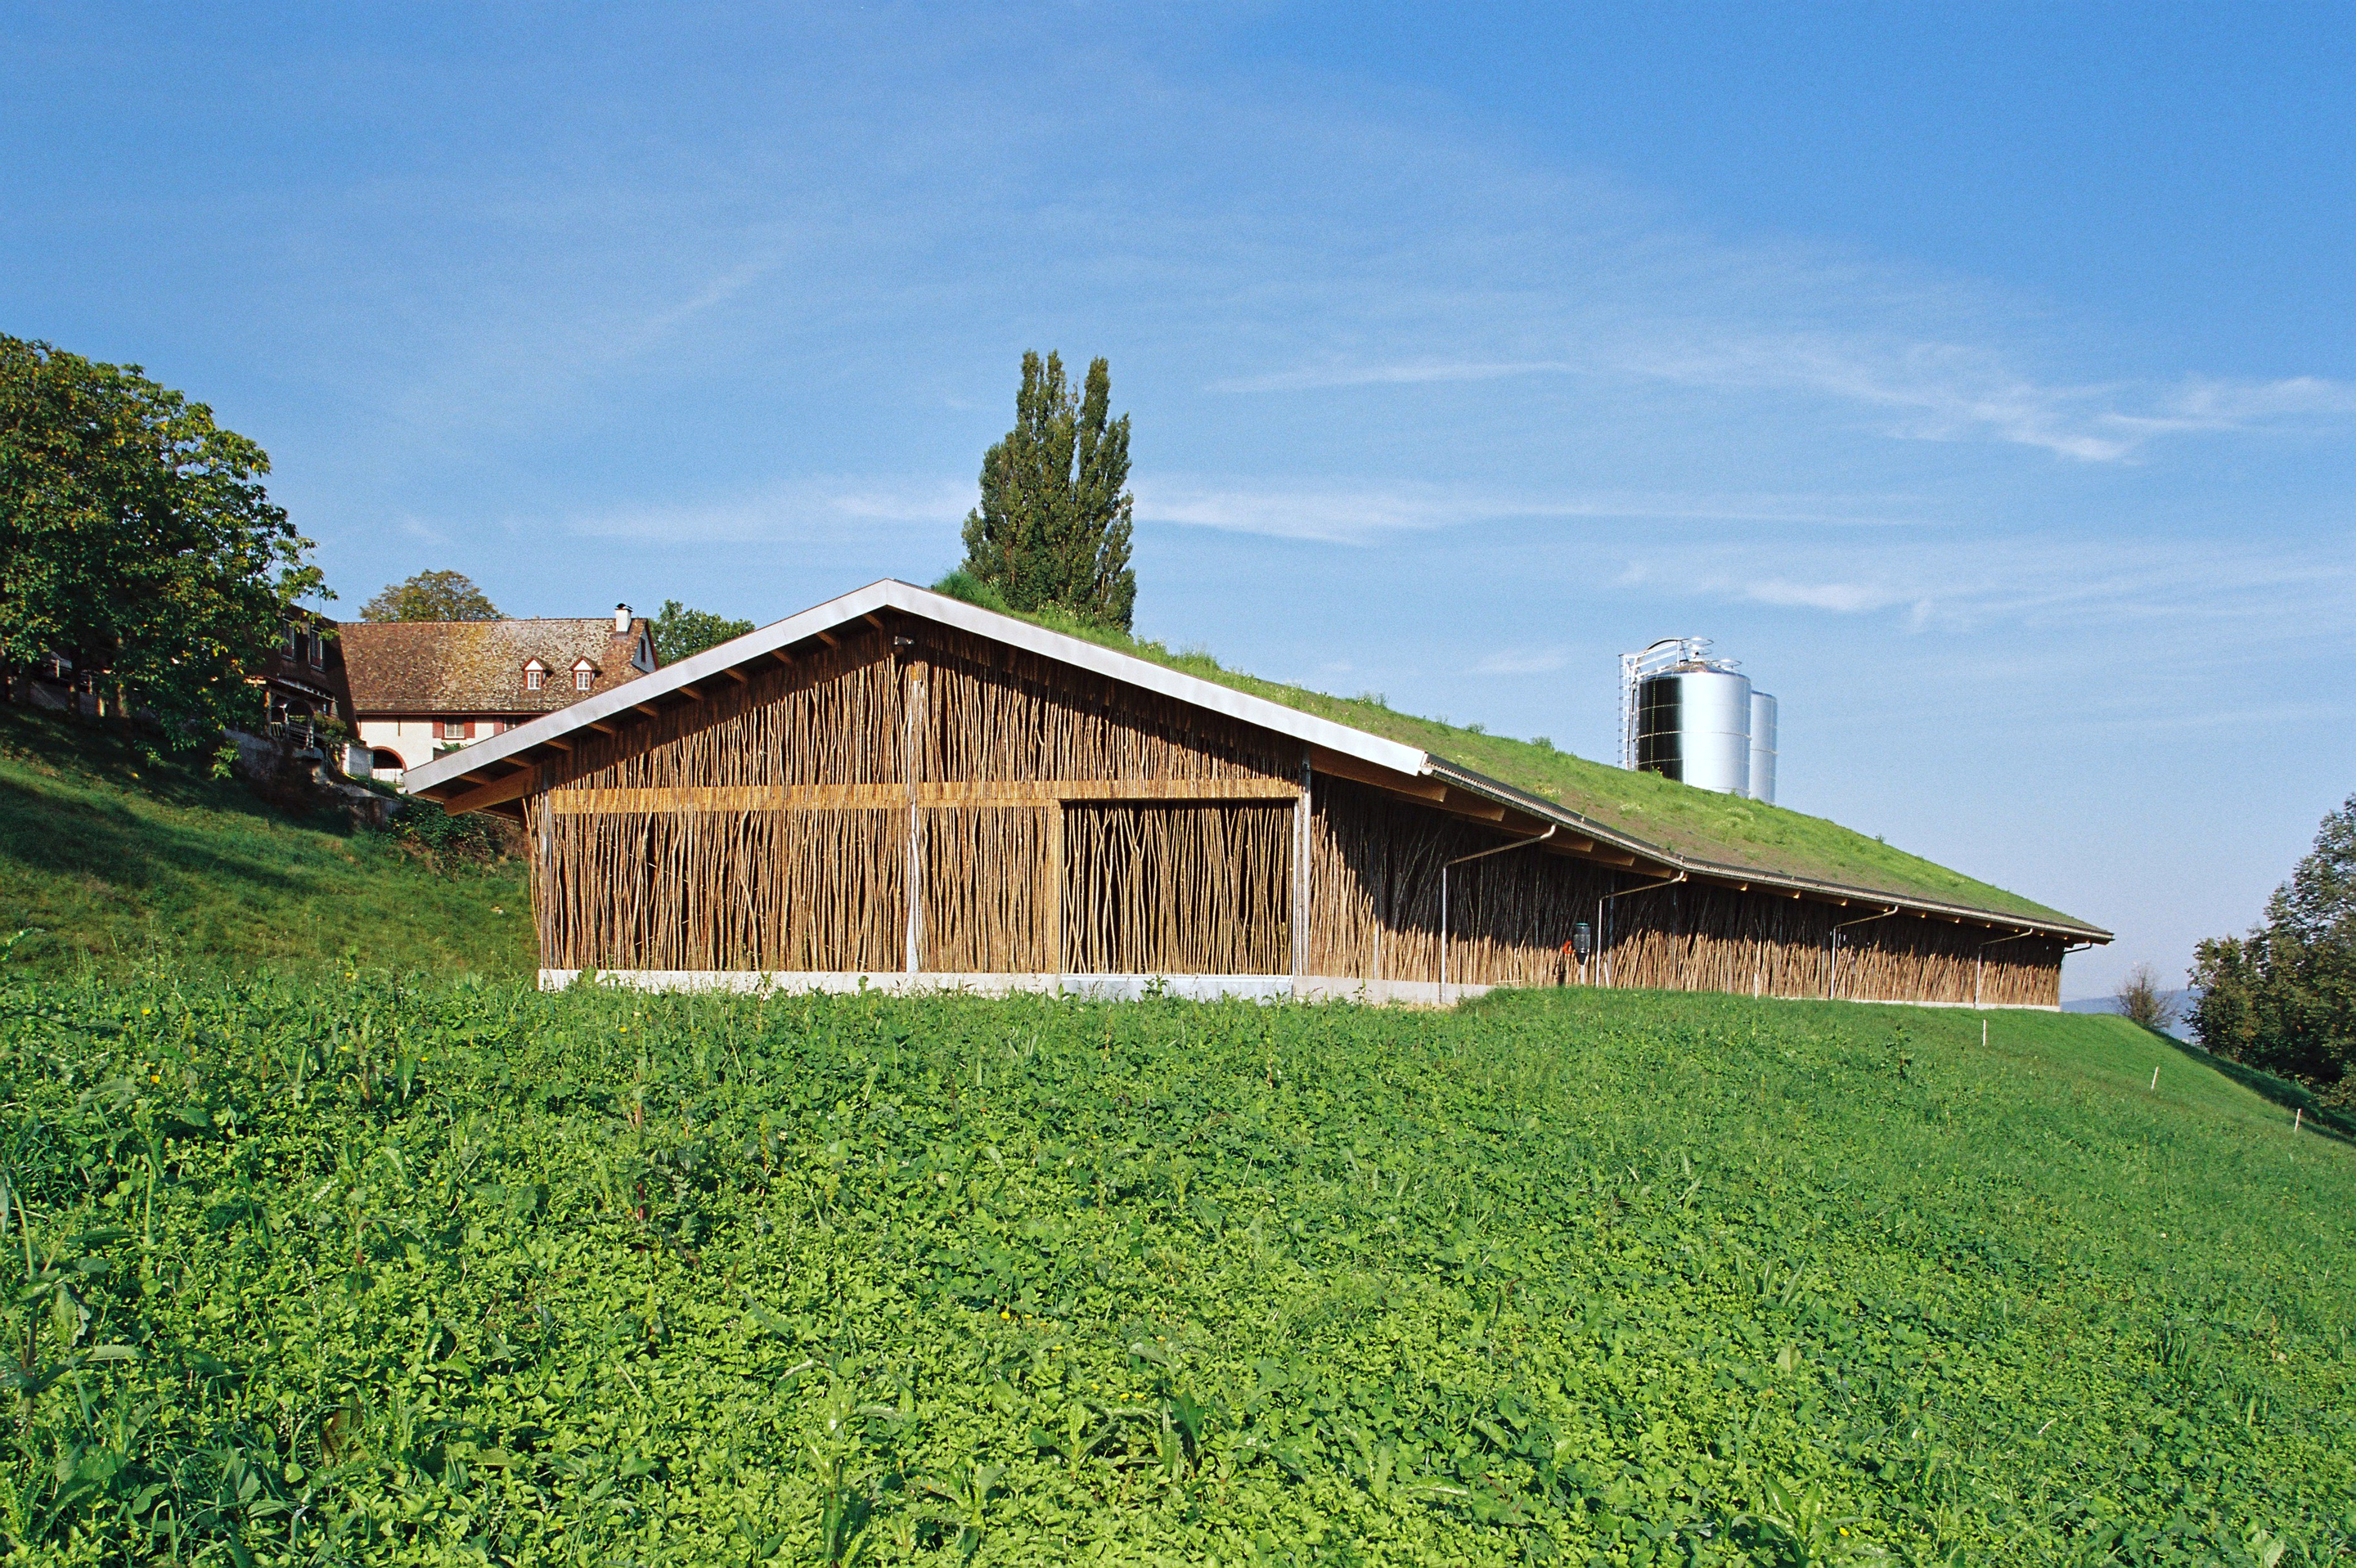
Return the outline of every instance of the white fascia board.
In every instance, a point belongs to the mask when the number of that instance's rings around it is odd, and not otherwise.
[[[1214,711],[1411,776],[1421,774],[1430,760],[1423,751],[1340,724],[1143,659],[905,583],[889,581],[894,608]]]
[[[1430,760],[1425,752],[1119,652],[897,581],[884,580],[722,644],[407,772],[403,784],[412,793],[441,787],[596,721],[751,662],[880,610],[894,610],[1024,650],[1411,776],[1425,773]]]

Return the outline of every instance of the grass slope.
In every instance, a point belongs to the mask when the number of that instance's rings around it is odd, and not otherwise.
[[[1372,697],[1344,698],[1262,679],[1225,668],[1208,655],[1179,653],[1052,612],[1020,617],[1280,704],[1431,752],[1661,848],[1731,868],[1778,872],[1987,911],[2080,923],[2074,917],[1942,866],[1830,821],[1774,805],[1705,791],[1659,776],[1597,763],[1556,748],[1399,713]]]
[[[0,1491],[0,1534],[49,1561],[471,1562],[2058,1563],[2307,1564],[2345,1561],[2356,1531],[2356,1157],[2121,1019],[2044,1015],[1962,1013],[1664,994],[1503,993],[1457,1012],[969,999],[661,997],[479,984],[208,982],[171,972],[0,986],[1,1150],[29,1275],[15,1320],[27,1370]]]
[[[111,731],[0,706],[0,942],[29,927],[9,955],[11,965],[54,971],[82,960],[166,953],[227,965],[324,964],[349,952],[371,965],[520,976],[533,969],[528,894],[520,866],[439,873],[379,837],[291,820],[262,805],[240,785],[213,781],[190,765],[150,763]]]

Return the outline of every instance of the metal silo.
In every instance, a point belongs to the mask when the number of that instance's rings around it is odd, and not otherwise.
[[[1748,795],[1754,799],[1772,805],[1775,797],[1777,751],[1777,704],[1775,697],[1754,689],[1751,696]]]
[[[1622,656],[1622,766],[1654,772],[1701,788],[1772,802],[1775,784],[1777,708],[1773,697],[1756,692],[1733,661],[1710,657],[1708,638],[1664,638],[1639,653]]]
[[[1706,639],[1667,639],[1624,661],[1623,716],[1628,764],[1705,789],[1736,795],[1748,793],[1751,751],[1751,684],[1730,662],[1708,658]]]

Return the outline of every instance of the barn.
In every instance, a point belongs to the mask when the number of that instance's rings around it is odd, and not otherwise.
[[[1447,1002],[1498,986],[1595,985],[1991,1007],[2056,1007],[2062,955],[2109,933],[1810,817],[1355,703],[1257,682],[1145,646],[1136,653],[886,580],[412,768],[409,787],[455,812],[495,811],[520,821],[528,837],[541,981],[552,987],[587,973],[658,988],[952,988]]]

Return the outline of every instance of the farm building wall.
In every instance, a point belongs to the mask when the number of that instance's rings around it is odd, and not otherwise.
[[[1996,940],[1981,927],[1911,916],[1859,920],[1871,911],[1691,881],[1622,894],[1656,880],[1532,846],[1458,865],[1450,871],[1448,974],[1452,984],[1515,986],[1580,983],[1581,967],[1567,948],[1584,922],[1600,944],[1586,966],[1586,983],[1783,997],[2056,1006],[2062,944],[2043,936]],[[1527,839],[1321,774],[1312,791],[1309,973],[1369,980],[1430,980],[1439,977],[1440,866],[1459,858]]]
[[[1321,773],[1302,812],[1301,742],[1001,644],[926,624],[873,627],[609,734],[581,731],[566,763],[528,805],[541,964],[550,970],[1123,975],[1317,976],[1344,981],[1430,982],[1440,978],[1440,866],[1457,857],[1514,842],[1516,837]],[[1583,971],[1565,947],[1583,920],[1605,940],[1583,977],[1601,983],[1802,996],[1971,1002],[2050,1004],[2058,990],[2059,944],[2029,938],[1981,951],[1981,928],[1898,917],[1842,931],[1835,982],[1832,923],[1858,912],[1772,894],[1687,884],[1612,899],[1635,874],[1535,848],[1472,861],[1450,871],[1448,979],[1465,986],[1579,984]],[[1295,857],[1305,847],[1308,876],[1296,887]],[[1295,901],[1307,912],[1296,945]]]

